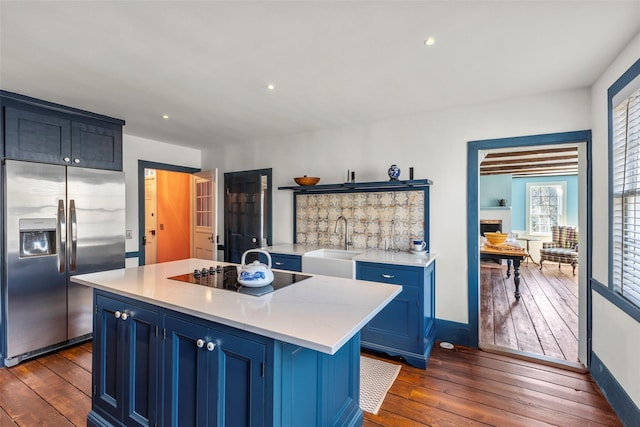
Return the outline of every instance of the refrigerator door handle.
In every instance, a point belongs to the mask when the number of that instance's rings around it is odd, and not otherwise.
[[[58,205],[57,214],[56,231],[58,236],[56,249],[57,255],[58,269],[60,273],[65,272],[66,257],[65,259],[66,249],[66,234],[67,234],[65,218],[66,217],[65,212],[64,200],[59,200]]]
[[[76,215],[75,200],[71,199],[69,202],[69,211],[70,233],[71,245],[70,258],[71,256],[69,268],[70,272],[74,272],[76,268],[77,242],[77,220]]]

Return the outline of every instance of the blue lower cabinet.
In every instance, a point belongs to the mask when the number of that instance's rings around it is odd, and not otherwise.
[[[260,426],[269,425],[265,405],[265,391],[266,383],[263,369],[266,362],[266,342],[260,342],[226,331],[221,327],[212,327],[193,320],[189,321],[167,315],[165,322],[166,327],[165,364],[165,426]]]
[[[297,272],[301,272],[301,256],[297,255],[271,253],[272,264],[272,268],[276,269],[293,271]]]
[[[360,337],[356,335],[333,355],[329,355],[282,342],[279,350],[282,354],[281,363],[282,374],[279,399],[282,410],[274,425],[285,427],[312,426],[361,426],[363,422],[363,414],[359,404],[360,376]]]
[[[403,357],[409,364],[416,367],[425,368],[435,340],[435,261],[424,267],[414,267],[399,265],[362,262],[356,262],[356,279],[393,284],[398,284],[404,286],[402,292],[367,324],[361,331],[362,347],[386,353],[390,355]]]
[[[153,426],[159,422],[157,416],[159,365],[159,340],[158,336],[159,314],[152,310],[102,296],[97,296],[95,302],[93,352],[93,372],[94,384],[93,407],[95,414],[104,417],[106,421],[115,425],[140,426]],[[103,422],[94,420],[95,425],[103,425]],[[87,424],[91,425],[92,413]]]
[[[94,324],[93,376],[94,390],[92,405],[87,421],[88,427],[125,426],[226,426],[230,427],[331,426],[357,427],[363,424],[363,415],[359,406],[360,336],[356,335],[333,355],[323,353],[131,299],[96,290],[94,294],[95,307]]]

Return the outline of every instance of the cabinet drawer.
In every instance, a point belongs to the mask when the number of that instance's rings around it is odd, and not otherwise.
[[[296,255],[276,254],[271,254],[272,262],[272,268],[276,269],[293,271],[301,272],[301,256]]]
[[[360,262],[356,262],[356,279],[365,280],[391,284],[398,284],[404,287],[408,286],[413,287],[422,287],[424,270],[423,268],[418,268],[395,265]]]

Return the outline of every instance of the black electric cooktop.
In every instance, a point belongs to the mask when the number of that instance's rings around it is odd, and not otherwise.
[[[303,274],[274,271],[274,280],[271,284],[260,287],[246,287],[238,283],[237,278],[237,269],[235,265],[232,266],[221,266],[205,268],[186,274],[169,277],[169,279],[205,286],[237,292],[257,296],[264,295],[311,277]]]

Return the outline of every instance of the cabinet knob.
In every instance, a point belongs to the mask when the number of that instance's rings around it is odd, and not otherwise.
[[[75,157],[74,162],[75,164],[79,164],[80,163],[80,159],[76,158]]]
[[[284,262],[277,262],[276,260],[275,265],[277,266],[281,266],[285,264]]]
[[[121,317],[122,313],[120,311],[116,311],[114,314],[115,318],[119,319]]]
[[[381,277],[387,279],[393,279],[395,276],[394,275],[386,274],[381,274]]]
[[[68,157],[64,157],[63,160],[64,162],[69,163],[71,159]]]
[[[204,346],[205,342],[203,339],[199,339],[196,341],[196,345],[198,348],[202,348]]]
[[[127,313],[122,313],[121,318],[121,320],[125,321],[125,319],[126,321],[128,317]]]
[[[215,344],[212,342],[208,342],[207,345],[207,350],[209,351],[213,351],[215,348]]]

